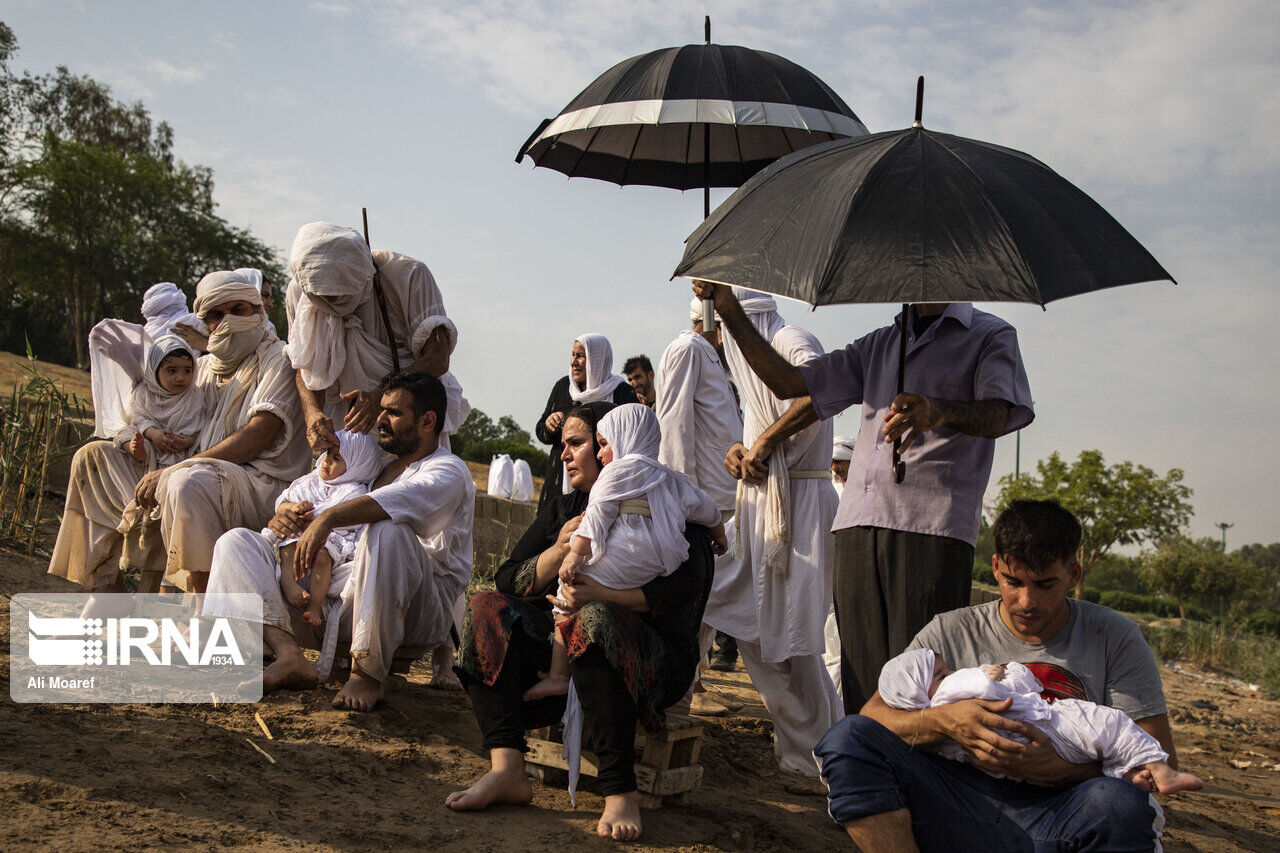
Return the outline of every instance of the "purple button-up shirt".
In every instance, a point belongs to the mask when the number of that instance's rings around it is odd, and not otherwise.
[[[830,419],[854,403],[862,403],[860,425],[848,477],[832,529],[869,526],[948,537],[976,544],[982,499],[991,472],[995,441],[944,428],[922,433],[902,456],[908,467],[903,484],[892,482],[892,445],[881,433],[885,415],[897,393],[897,370],[901,316],[893,324],[875,331],[846,346],[800,366],[817,416]],[[1013,326],[966,303],[952,303],[917,340],[909,328],[905,390],[925,396],[964,402],[1000,399],[1012,404],[1005,433],[1022,428],[1034,419],[1033,405]]]

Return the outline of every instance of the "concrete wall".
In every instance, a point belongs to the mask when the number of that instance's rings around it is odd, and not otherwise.
[[[475,518],[473,531],[474,563],[471,590],[490,587],[494,570],[507,556],[537,515],[537,502],[517,502],[477,492],[475,504]]]

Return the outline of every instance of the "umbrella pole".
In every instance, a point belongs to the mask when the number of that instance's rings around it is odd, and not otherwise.
[[[909,303],[904,303],[902,307],[900,336],[899,357],[897,375],[897,394],[903,394],[905,387],[905,363],[907,355],[907,345],[908,315]],[[895,483],[900,484],[904,481],[906,466],[900,455],[900,448],[901,438],[894,439],[892,462]]]
[[[710,212],[710,125],[704,123],[704,220],[709,218]],[[702,311],[703,315],[702,326],[704,332],[710,333],[715,331],[714,300],[705,298],[702,303]],[[710,23],[708,15],[707,21],[708,43]]]

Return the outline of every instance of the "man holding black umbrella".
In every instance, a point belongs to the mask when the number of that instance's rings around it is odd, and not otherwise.
[[[914,305],[907,331],[907,372],[915,393],[896,393],[896,376],[902,331],[900,319],[846,346],[797,367],[780,358],[757,333],[728,287],[695,281],[695,294],[711,299],[755,372],[778,398],[807,398],[807,404],[793,409],[760,436],[741,462],[751,474],[762,475],[775,446],[817,420],[829,419],[856,402],[862,405],[859,433],[835,524],[834,598],[842,648],[842,686],[846,713],[857,713],[875,691],[880,669],[888,658],[900,652],[935,614],[968,605],[982,496],[991,473],[995,438],[1028,425],[1035,415],[1014,329],[1009,324],[966,303]],[[893,482],[892,441],[900,438],[909,473],[903,483]]]

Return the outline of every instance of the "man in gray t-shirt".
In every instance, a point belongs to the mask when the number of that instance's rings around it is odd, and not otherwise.
[[[1057,698],[1079,699],[1118,708],[1137,721],[1167,713],[1160,678],[1152,653],[1134,622],[1113,610],[1086,602],[1067,599],[1068,617],[1065,628],[1046,640],[1027,641],[1021,638],[1006,626],[1001,616],[1001,601],[955,610],[935,617],[909,644],[908,649],[929,648],[944,658],[953,669],[999,663],[1019,662],[1028,667],[1043,685],[1042,696],[1051,701]]]
[[[856,715],[847,716],[827,733],[815,749],[829,788],[830,813],[864,851],[928,849],[965,850],[1024,849],[1044,842],[1082,850],[1151,849],[1158,839],[1164,816],[1155,800],[1134,784],[1101,775],[1100,764],[1073,765],[1057,755],[1043,731],[1002,716],[1011,701],[968,700],[918,711],[889,708],[877,692]],[[931,648],[955,668],[1016,661],[1029,667],[1043,685],[1045,699],[1078,698],[1119,708],[1159,741],[1176,769],[1176,757],[1159,675],[1151,652],[1134,623],[1112,610],[1066,598],[1082,572],[1075,555],[1080,539],[1079,522],[1055,502],[1016,501],[996,519],[993,571],[1002,595],[999,601],[940,614],[918,633],[907,648]],[[927,748],[944,740],[954,741],[971,753],[971,765],[940,758]],[[1025,745],[1007,737],[1010,732],[1029,739]]]

